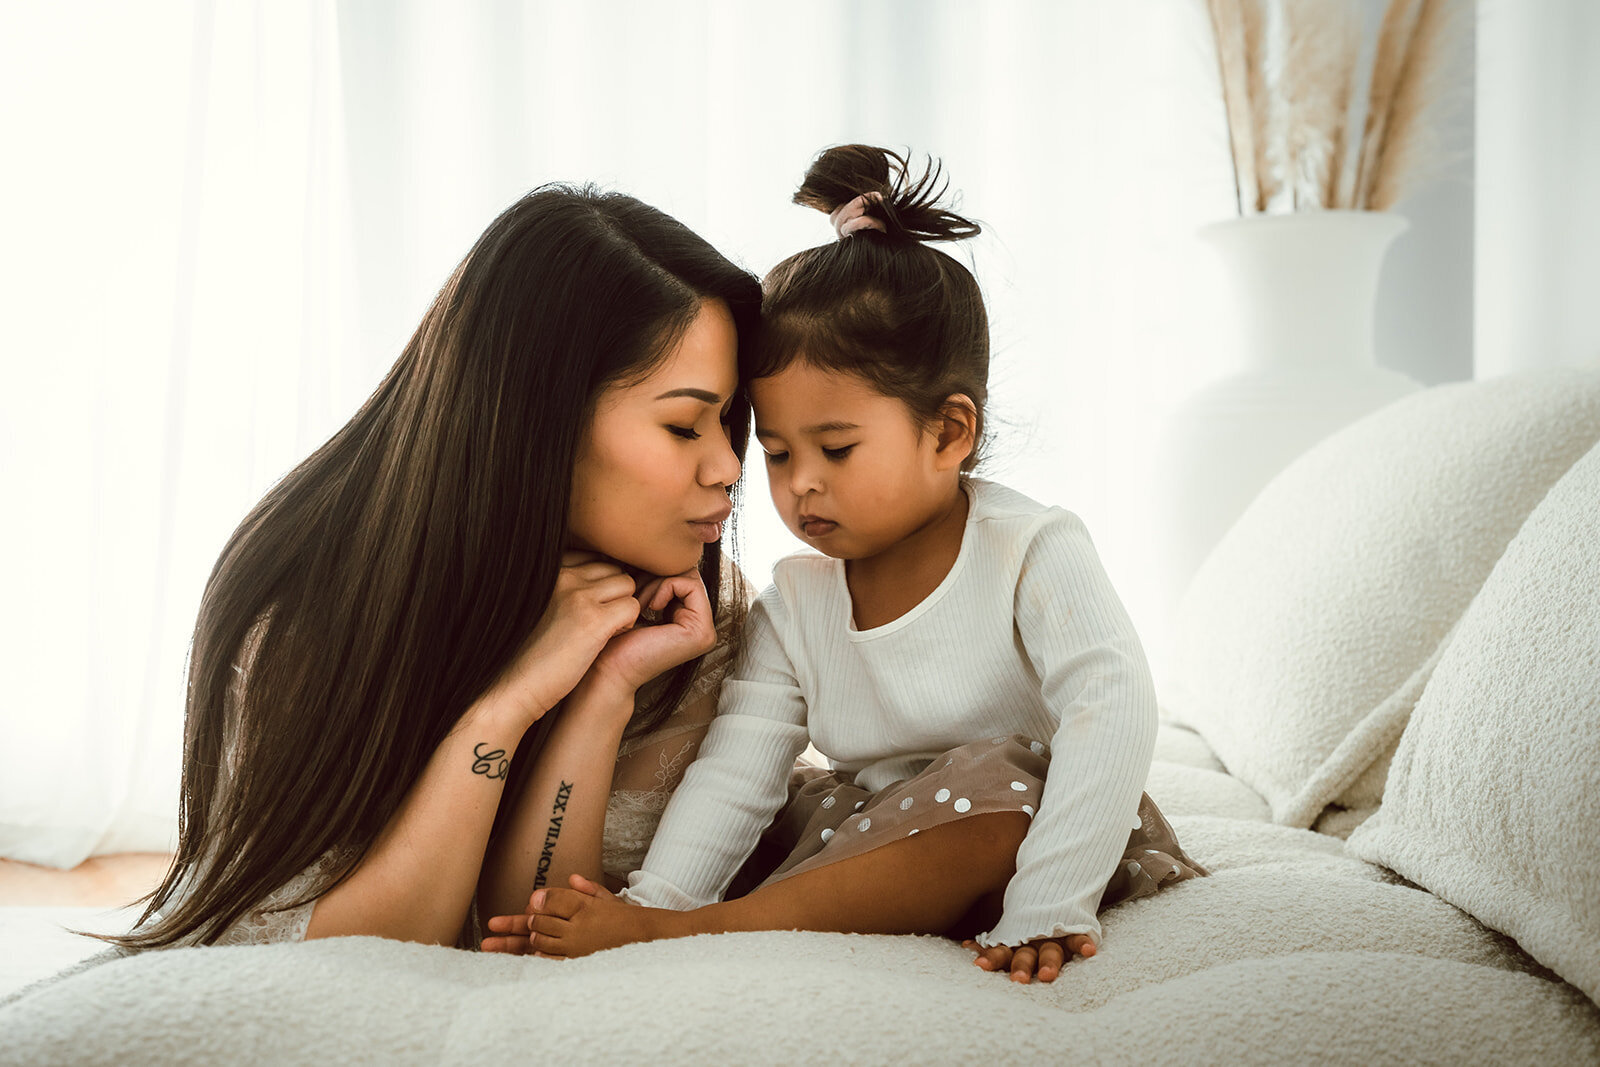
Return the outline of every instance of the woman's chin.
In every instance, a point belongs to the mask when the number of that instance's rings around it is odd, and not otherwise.
[[[679,574],[696,567],[701,563],[707,545],[695,543],[683,549],[654,546],[652,550],[609,553],[621,564],[632,569],[659,576]]]

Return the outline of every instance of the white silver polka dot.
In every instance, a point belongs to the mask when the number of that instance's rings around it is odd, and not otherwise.
[[[871,827],[871,820],[869,816],[860,820],[857,826],[858,831],[865,831]]]
[[[826,809],[830,808],[835,805],[836,798],[833,796],[827,796],[821,803],[821,808]]]
[[[970,810],[972,805],[968,798],[958,798],[953,805],[954,810],[960,813],[964,813]]]
[[[901,810],[909,810],[913,804],[913,798],[909,797],[905,797],[901,802],[899,806]]]
[[[915,829],[910,830],[907,836],[913,836],[919,833],[919,829]]]
[[[859,801],[855,803],[853,810],[859,811],[864,805],[865,801]]]
[[[1026,784],[1020,781],[1012,781],[1010,784],[1010,788],[1014,791],[1019,792],[1023,792],[1027,791],[1028,787]]]
[[[950,799],[950,791],[945,788],[940,788],[935,795],[935,801],[939,803],[943,803]]]
[[[1006,737],[995,737],[991,739],[991,743],[997,745],[1002,744],[1006,741]]]
[[[1032,752],[1037,755],[1042,755],[1046,746],[1037,741],[1032,741],[1029,746]]]
[[[1033,817],[1035,813],[1035,809],[1030,805],[1022,805],[1022,811],[1030,817]]]
[[[834,830],[831,828],[826,828],[821,831],[820,837],[823,842],[827,842],[834,834]]]

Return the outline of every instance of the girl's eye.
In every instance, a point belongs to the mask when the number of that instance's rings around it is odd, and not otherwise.
[[[699,439],[702,435],[697,431],[691,427],[669,426],[666,428],[674,435],[691,441]]]
[[[856,445],[849,445],[838,448],[823,448],[822,451],[827,458],[834,461],[840,461],[847,457]]]
[[[766,460],[769,465],[778,465],[786,461],[788,457],[788,452],[766,452]]]

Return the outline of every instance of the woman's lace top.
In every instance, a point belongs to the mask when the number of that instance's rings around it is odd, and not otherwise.
[[[602,840],[602,872],[607,881],[620,888],[629,873],[639,868],[664,810],[715,713],[717,693],[731,663],[731,648],[726,631],[718,645],[703,659],[700,670],[673,714],[654,731],[624,740],[619,749]],[[213,943],[219,945],[263,944],[304,939],[316,901],[294,904],[315,892],[346,857],[332,850],[300,874],[289,880],[229,927]],[[235,708],[242,697],[243,681],[251,667],[264,630],[264,620],[249,633],[234,668],[236,680],[229,697]],[[225,739],[225,751],[234,751],[231,735]],[[471,947],[464,934],[461,946]],[[477,926],[470,915],[468,927]],[[178,890],[179,900],[187,890]]]

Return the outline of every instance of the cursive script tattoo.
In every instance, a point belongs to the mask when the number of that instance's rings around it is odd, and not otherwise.
[[[555,798],[552,815],[538,862],[534,885],[535,890],[546,885],[556,843],[561,831],[561,827],[574,784],[562,781]]]
[[[490,779],[505,779],[510,762],[506,757],[505,749],[492,749],[486,752],[481,751],[487,747],[487,743],[477,743],[474,748],[474,760],[472,772]]]

